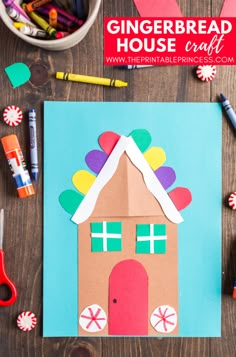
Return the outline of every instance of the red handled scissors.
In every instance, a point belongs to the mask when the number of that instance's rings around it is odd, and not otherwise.
[[[4,253],[2,248],[3,244],[3,240],[4,220],[4,211],[2,208],[0,211],[0,285],[5,285],[10,289],[11,293],[11,297],[7,300],[0,300],[0,306],[9,306],[15,303],[15,302],[17,298],[17,292],[16,288],[14,284],[9,278],[6,273],[4,263]]]

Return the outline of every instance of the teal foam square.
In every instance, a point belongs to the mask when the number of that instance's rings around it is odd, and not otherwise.
[[[114,238],[108,238],[107,241],[107,250],[108,252],[115,251],[121,251],[122,249],[122,239]]]
[[[139,254],[150,254],[150,241],[137,241],[136,244],[136,253]]]
[[[103,252],[103,239],[101,238],[91,238],[92,253],[93,252]]]

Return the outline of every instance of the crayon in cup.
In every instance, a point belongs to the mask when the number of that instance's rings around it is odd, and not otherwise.
[[[27,24],[28,24],[33,27],[36,27],[36,25],[29,20],[28,20],[14,9],[14,8],[9,7],[5,9],[7,10],[6,11],[10,18],[11,17],[14,21],[21,22]]]
[[[34,11],[30,11],[29,14],[30,18],[36,23],[51,36],[54,37],[55,37],[56,31],[56,29],[55,29],[51,26],[40,16],[35,12]],[[25,6],[27,5],[23,4],[23,8],[25,8]]]
[[[28,12],[34,11],[35,10],[39,7],[44,5],[52,1],[53,0],[35,0],[31,2],[26,5],[26,8]]]
[[[30,19],[26,13],[21,7],[15,0],[3,0],[4,3],[6,7],[9,7],[15,9],[17,13],[19,13],[25,18],[28,20],[30,20]]]
[[[55,28],[57,28],[57,20],[58,16],[57,11],[55,8],[51,8],[49,11],[49,25]]]
[[[80,27],[84,24],[84,20],[80,19],[79,20],[76,16],[72,15],[66,11],[58,7],[51,4],[46,4],[44,7],[44,8],[49,10],[53,8],[57,10],[58,16],[61,15],[61,17],[67,19],[67,23],[69,23],[71,27]]]
[[[45,7],[40,7],[37,11],[38,14],[43,16],[49,23],[49,25],[55,28],[57,27],[60,28],[60,24],[61,25],[63,29],[67,29],[71,27],[71,20],[69,20],[61,15],[56,12],[58,11],[54,8],[51,8],[49,9],[44,6]],[[52,13],[51,11],[55,12],[54,13],[53,17],[54,19],[54,25],[52,25]]]
[[[29,175],[19,143],[16,135],[7,135],[9,136],[2,137],[1,140],[5,154],[13,176],[16,186],[19,197],[22,198],[28,197],[35,194],[35,192]]]
[[[36,37],[40,38],[44,38],[47,37],[47,32],[43,30],[37,28],[33,28],[27,25],[23,26],[19,28],[20,32],[28,36]]]

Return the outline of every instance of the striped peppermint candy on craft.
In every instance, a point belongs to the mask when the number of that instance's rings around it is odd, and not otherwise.
[[[79,323],[83,330],[93,333],[95,332],[102,331],[105,327],[107,323],[107,317],[105,312],[99,305],[95,304],[91,305],[90,305],[83,310],[80,315],[79,319]]]
[[[171,333],[175,328],[177,324],[177,314],[174,308],[170,306],[166,305],[161,305],[156,308],[153,312],[151,316],[150,321],[152,326],[157,332],[164,333]]]
[[[231,193],[231,194],[228,199],[228,203],[230,207],[234,210],[236,210],[236,192],[235,192]]]
[[[33,329],[36,325],[37,324],[37,320],[36,315],[29,311],[25,312],[23,312],[18,316],[17,321],[17,326],[23,331],[29,331]]]
[[[3,116],[4,122],[10,126],[16,126],[20,124],[23,118],[23,114],[21,109],[18,107],[14,105],[12,105],[7,107],[6,107],[3,113]]]
[[[212,80],[215,77],[216,73],[216,66],[214,65],[199,65],[197,68],[196,72],[197,76],[200,80],[205,81],[207,82]]]

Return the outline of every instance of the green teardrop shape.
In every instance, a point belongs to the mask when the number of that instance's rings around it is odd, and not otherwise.
[[[30,70],[26,64],[21,62],[16,62],[18,63],[13,63],[13,64],[5,68],[5,71],[14,89],[24,84],[30,79],[31,75],[31,74]]]
[[[142,152],[143,152],[148,148],[151,143],[152,138],[149,132],[145,129],[137,129],[133,131],[132,131],[129,136],[131,136],[140,150]]]
[[[62,192],[59,197],[59,201],[63,209],[69,213],[73,215],[79,206],[82,201],[84,197],[84,196],[72,190],[66,190]]]

